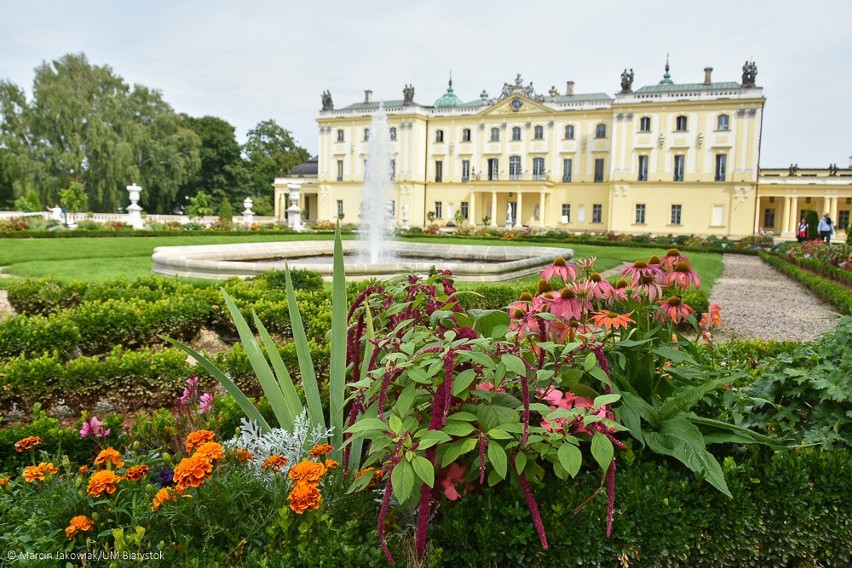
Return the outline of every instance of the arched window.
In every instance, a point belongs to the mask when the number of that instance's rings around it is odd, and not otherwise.
[[[521,139],[521,128],[519,127],[513,127],[512,130],[512,141],[520,141]]]
[[[500,137],[499,132],[499,128],[494,127],[496,128],[491,128],[490,135],[490,140],[493,142],[499,141]]]
[[[596,126],[596,132],[595,137],[598,138],[606,138],[606,130],[607,132],[606,124],[602,123],[601,123]]]
[[[574,131],[574,125],[565,125],[565,139],[574,139],[575,136]]]
[[[393,141],[397,139],[397,130],[395,127],[391,127],[389,131],[389,136],[391,141],[392,140]]]
[[[722,114],[717,117],[717,130],[722,131],[729,131],[730,116],[726,114]]]
[[[651,121],[650,117],[640,117],[640,125],[639,132],[651,132]]]
[[[534,139],[539,140],[543,139],[543,127],[539,125],[534,127]]]
[[[681,115],[676,117],[676,131],[682,132],[687,131],[687,125],[688,125],[686,116]]]

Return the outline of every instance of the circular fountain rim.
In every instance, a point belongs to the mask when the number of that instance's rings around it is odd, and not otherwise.
[[[390,241],[385,244],[389,250],[397,254],[429,258],[423,261],[413,261],[409,258],[396,259],[392,262],[373,264],[345,260],[345,271],[348,280],[384,278],[407,273],[427,273],[433,268],[451,270],[457,281],[478,282],[506,281],[534,274],[558,257],[573,258],[573,249],[560,247],[473,245],[420,243],[400,241]],[[310,240],[214,245],[178,246],[156,247],[152,255],[153,272],[165,275],[210,279],[247,278],[271,270],[282,270],[285,262],[293,269],[305,269],[317,272],[326,280],[331,280],[332,265],[300,262],[299,258],[310,256],[331,256],[334,242]],[[363,250],[363,244],[356,241],[342,241],[344,253],[352,254]],[[277,261],[253,260],[270,258],[282,259]],[[486,259],[492,264],[481,264]]]

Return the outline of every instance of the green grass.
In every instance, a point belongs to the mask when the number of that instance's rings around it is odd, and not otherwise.
[[[330,240],[332,235],[247,235],[241,236],[134,237],[51,239],[7,239],[0,242],[0,263],[5,273],[21,277],[53,276],[61,278],[94,281],[118,277],[134,278],[151,274],[151,256],[155,247],[299,240]],[[598,246],[587,244],[565,244],[564,246],[573,250],[577,258],[597,256],[595,268],[601,272],[624,263],[647,258],[653,254],[664,255],[665,249],[606,246]],[[702,289],[710,290],[722,271],[721,255],[713,253],[687,253],[702,280]],[[443,244],[460,244],[555,247],[560,244],[455,238],[442,238],[439,242]],[[436,239],[426,237],[408,240],[435,244]],[[534,283],[535,276],[524,279]],[[4,280],[0,279],[0,288]]]

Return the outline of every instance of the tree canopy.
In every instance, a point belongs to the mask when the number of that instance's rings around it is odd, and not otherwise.
[[[251,194],[257,203],[254,210],[261,215],[260,199],[271,208],[273,191],[272,185],[274,178],[286,175],[293,167],[306,161],[309,157],[309,153],[295,142],[291,133],[280,126],[272,119],[261,122],[247,134],[247,143],[242,147],[248,163],[250,175],[249,185]]]

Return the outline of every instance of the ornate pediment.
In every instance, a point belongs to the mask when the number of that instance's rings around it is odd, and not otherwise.
[[[519,73],[513,83],[504,83],[501,93],[497,99],[489,100],[493,104],[481,113],[485,115],[526,114],[552,111],[540,103],[546,100],[544,96],[535,93],[532,82],[525,86]]]

